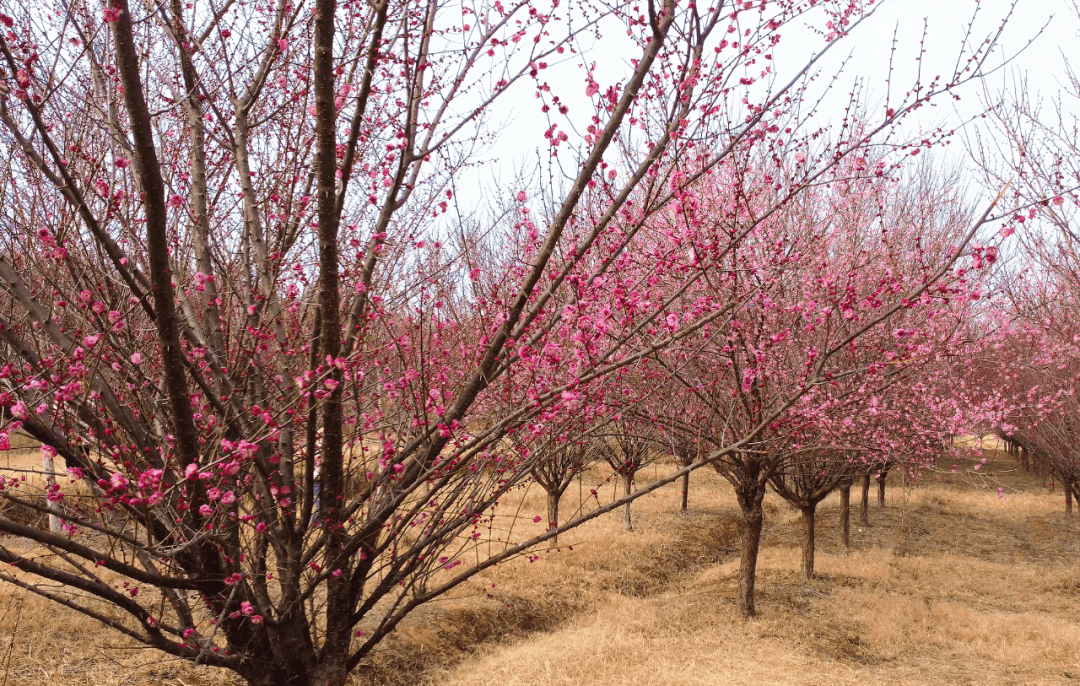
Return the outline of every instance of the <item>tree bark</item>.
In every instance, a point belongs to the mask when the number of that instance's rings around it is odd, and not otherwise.
[[[808,581],[814,576],[815,531],[816,509],[817,503],[813,503],[805,508],[800,508],[802,516],[803,530],[803,538],[801,571],[803,579]]]
[[[876,478],[878,485],[878,490],[877,501],[879,510],[885,508],[885,487],[887,476],[887,471],[882,470]]]
[[[850,549],[849,535],[850,527],[850,495],[851,481],[844,481],[839,485],[841,502],[840,515],[840,540],[845,549]]]
[[[559,502],[561,497],[561,493],[555,490],[547,492],[547,511],[548,531],[557,528],[559,515]],[[551,540],[551,546],[556,546],[558,542],[558,538],[556,534]]]
[[[868,506],[871,477],[869,473],[863,475],[861,493],[860,524],[865,525],[869,525],[868,514]]]
[[[680,510],[685,512],[688,508],[689,473],[685,473],[681,479],[681,501]]]
[[[765,494],[763,485],[758,491],[739,498],[743,516],[743,536],[741,546],[741,558],[738,578],[737,607],[740,614],[746,618],[755,617],[755,595],[756,567],[763,524],[762,500]]]
[[[626,530],[631,531],[633,530],[633,524],[631,514],[631,503],[627,502],[624,507],[623,514],[623,525]],[[624,483],[624,492],[627,496],[632,493],[633,483],[633,474],[628,473],[623,475]]]
[[[45,477],[47,494],[51,495],[56,485],[56,481],[54,467],[54,458],[49,454],[43,454],[43,470]],[[61,533],[61,527],[58,504],[50,499],[47,499],[47,506],[50,512],[48,518],[49,528],[52,533]]]
[[[1065,479],[1064,482],[1066,517],[1073,517],[1073,503],[1072,494],[1073,484],[1069,479]]]

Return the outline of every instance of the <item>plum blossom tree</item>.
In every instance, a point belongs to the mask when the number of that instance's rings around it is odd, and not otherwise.
[[[807,342],[765,325],[791,259],[771,220],[844,161],[857,163],[908,112],[980,73],[983,42],[948,83],[925,83],[856,134],[850,128],[809,157],[809,140],[824,140],[803,105],[817,59],[851,32],[871,3],[719,3],[459,2],[309,0],[269,3],[53,0],[5,5],[0,17],[0,147],[4,152],[0,252],[0,437],[23,430],[56,452],[84,494],[50,491],[62,514],[64,534],[0,518],[0,532],[31,538],[49,553],[30,559],[0,545],[1,579],[87,615],[135,641],[180,659],[230,670],[254,686],[337,686],[414,610],[486,569],[723,456],[754,486],[741,495],[758,514],[772,434],[786,432],[781,413],[828,378],[835,354],[903,309],[900,294],[926,298],[949,268],[942,255],[927,256],[921,288],[895,282],[864,319],[837,326],[827,346],[788,355],[795,383],[765,404],[756,400],[773,377],[744,337]],[[621,374],[700,332],[741,406],[734,421],[715,423],[711,453],[634,493],[539,534],[490,540],[499,499],[533,475],[542,454],[515,449],[533,427],[576,411],[598,420],[613,413]],[[548,122],[541,139],[547,180],[477,201],[459,191],[495,141],[499,102],[533,100]],[[777,81],[771,64],[784,26],[802,19],[823,27],[822,48],[790,81]],[[842,320],[807,303],[786,316],[819,327]],[[626,53],[584,54],[589,38],[619,36]],[[787,160],[799,155],[798,168],[765,174],[759,160]],[[723,222],[705,223],[697,208],[710,193]],[[4,481],[0,497],[33,508],[40,506]],[[550,76],[559,62],[581,68],[581,79]],[[565,88],[586,95],[579,114]],[[698,394],[721,393],[711,380]]]
[[[612,423],[604,435],[603,450],[604,458],[622,483],[624,496],[630,496],[633,492],[637,473],[655,457],[658,446],[655,436],[655,426],[645,422],[631,420],[625,417],[621,417]],[[625,529],[633,531],[633,523],[631,511],[631,502],[627,501],[624,506],[622,522]]]
[[[865,171],[877,168],[860,159],[833,169],[835,175],[778,213],[711,267],[716,275],[705,285],[724,292],[726,302],[740,303],[727,319],[702,330],[702,336],[662,352],[672,373],[684,386],[683,402],[695,409],[672,427],[687,434],[697,426],[710,426],[709,439],[714,447],[730,445],[732,435],[754,437],[742,448],[725,452],[713,465],[733,486],[745,519],[737,603],[743,615],[753,616],[756,561],[763,518],[762,503],[769,483],[803,510],[807,530],[803,574],[813,575],[813,509],[847,475],[850,454],[875,454],[872,465],[886,462],[879,456],[897,452],[898,441],[866,428],[865,410],[878,414],[891,389],[915,381],[914,372],[947,347],[970,302],[980,299],[983,280],[955,262],[986,219],[966,216],[954,183],[934,184],[916,174],[910,187],[889,176]],[[702,194],[696,213],[722,225],[757,215],[755,196],[743,195],[744,209],[727,200],[729,193]],[[937,424],[927,428],[940,442]]]

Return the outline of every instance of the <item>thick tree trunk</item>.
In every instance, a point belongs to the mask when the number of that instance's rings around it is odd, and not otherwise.
[[[755,616],[755,591],[756,569],[763,523],[762,501],[765,493],[763,487],[759,493],[748,496],[745,501],[740,497],[740,506],[743,513],[744,527],[741,545],[741,558],[738,576],[737,607],[740,614],[747,618]]]
[[[689,478],[691,476],[687,473],[681,477],[681,501],[680,510],[685,512],[688,508],[688,500]]]
[[[869,474],[864,474],[862,481],[861,496],[860,519],[860,523],[863,525],[869,525],[868,514],[868,506],[871,477]]]
[[[623,525],[626,530],[633,531],[633,524],[631,514],[631,503],[627,502],[624,507],[623,516]],[[633,475],[628,473],[623,476],[624,482],[624,491],[625,495],[629,495],[632,493],[633,483]]]
[[[849,536],[850,526],[850,495],[851,481],[844,481],[839,485],[841,506],[840,509],[840,540],[845,549],[850,548]]]
[[[562,494],[554,490],[547,493],[547,514],[548,530],[554,529],[558,527],[559,509],[559,502]],[[551,545],[554,546],[558,544],[558,538],[556,534],[551,540]]]
[[[347,675],[342,669],[324,670],[320,665],[315,667],[309,674],[297,673],[287,673],[282,670],[274,668],[268,665],[265,669],[265,673],[260,673],[247,678],[247,686],[343,686],[347,681]]]
[[[885,486],[888,472],[883,470],[879,474],[876,478],[878,486],[878,490],[877,501],[879,510],[885,508]]]
[[[808,581],[813,577],[814,573],[815,535],[815,531],[816,509],[817,503],[813,503],[807,507],[801,509],[803,528],[803,537],[801,571],[803,579]]]

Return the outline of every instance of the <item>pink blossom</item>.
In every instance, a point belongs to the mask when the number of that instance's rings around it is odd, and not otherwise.
[[[185,478],[189,480],[197,480],[198,476],[198,466],[194,463],[189,463],[185,469]]]
[[[527,196],[524,190],[520,190],[517,194],[516,198],[518,202],[525,202],[527,197]]]
[[[213,513],[213,509],[208,505],[204,504],[199,507],[199,513],[204,517],[209,517]]]
[[[586,92],[586,96],[591,98],[592,97],[599,93],[600,88],[597,82],[590,80],[587,85]]]
[[[289,49],[289,41],[285,38],[281,38],[277,41],[277,45],[280,51],[285,52]]]
[[[669,331],[673,333],[678,326],[679,319],[677,313],[669,313],[666,318],[666,325]]]
[[[130,360],[132,364],[136,366],[140,364],[142,360],[142,356],[139,352],[135,352],[130,356]]]
[[[117,7],[108,7],[103,10],[103,20],[107,23],[113,23],[118,21],[122,13],[121,9]]]
[[[1056,196],[1052,201],[1055,206],[1059,206],[1063,204],[1065,199],[1061,196]]]

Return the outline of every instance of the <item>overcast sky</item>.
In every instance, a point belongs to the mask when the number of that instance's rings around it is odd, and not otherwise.
[[[817,114],[821,123],[840,122],[851,83],[860,78],[867,89],[866,100],[871,105],[884,104],[894,33],[896,37],[892,81],[894,92],[907,90],[916,80],[920,42],[926,29],[925,54],[921,63],[924,84],[937,75],[947,82],[964,48],[963,41],[974,19],[971,40],[980,41],[992,35],[1011,10],[1012,2],[1005,0],[886,0],[879,2],[875,12],[827,55],[819,67],[822,75],[831,75],[847,60],[841,78]],[[1024,77],[1030,95],[1052,98],[1059,94],[1067,48],[1077,43],[1080,25],[1070,0],[1019,0],[988,64],[998,67],[1006,56],[1017,56],[983,83],[970,83],[960,91],[960,102],[940,97],[937,106],[922,109],[904,122],[904,133],[909,136],[940,126],[952,129],[983,110],[986,99],[995,97]],[[547,144],[541,136],[547,125],[545,116],[539,113],[539,103],[531,97],[509,99],[509,108],[493,112],[504,133],[484,157],[498,160],[479,169],[483,189],[473,187],[482,194],[502,190],[514,169],[533,166],[546,156]],[[826,44],[821,37],[797,24],[782,29],[783,40],[774,52],[779,84],[786,81]],[[571,119],[588,114],[591,109],[582,92],[584,81],[580,66],[566,63],[562,76],[553,67],[546,75],[558,89],[571,110]],[[631,54],[618,38],[608,35],[594,46],[586,59],[598,61],[598,80],[604,82],[604,71],[611,69],[612,81],[626,77],[626,60]],[[962,161],[967,157],[962,139],[947,148],[950,157]]]

